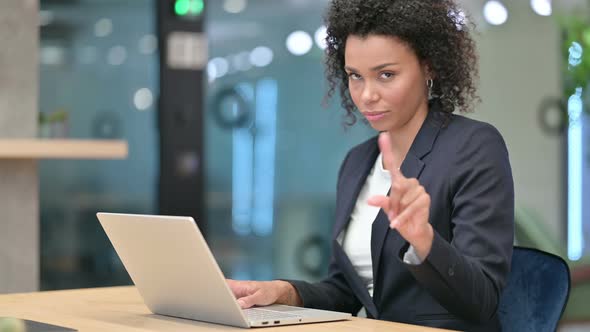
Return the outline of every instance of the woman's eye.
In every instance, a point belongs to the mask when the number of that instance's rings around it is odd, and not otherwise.
[[[359,75],[355,73],[349,73],[348,75],[350,79],[355,80],[356,80],[360,79],[360,75]]]
[[[394,75],[394,73],[388,72],[383,72],[385,73],[381,73],[381,75],[380,75],[382,79],[389,79],[393,77]]]

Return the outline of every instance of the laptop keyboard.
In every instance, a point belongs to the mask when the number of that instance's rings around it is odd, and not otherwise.
[[[269,320],[300,317],[302,316],[282,312],[253,308],[248,309],[243,310],[249,321]]]

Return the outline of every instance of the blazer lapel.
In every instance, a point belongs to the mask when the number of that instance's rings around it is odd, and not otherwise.
[[[377,312],[376,307],[362,280],[355,270],[349,258],[343,249],[342,245],[339,241],[342,232],[348,224],[359,194],[372,168],[379,153],[377,142],[377,137],[374,137],[366,150],[354,155],[354,159],[347,161],[348,165],[341,175],[343,182],[341,186],[343,192],[339,193],[341,201],[342,208],[337,209],[336,214],[333,247],[333,251],[344,276],[352,289],[371,317],[377,317]]]
[[[340,234],[347,225],[359,194],[365,182],[367,177],[371,170],[379,153],[377,142],[377,137],[374,137],[367,151],[358,156],[354,156],[359,159],[349,161],[352,165],[348,167],[346,171],[351,172],[350,174],[343,174],[344,183],[342,185],[344,193],[342,193],[342,208],[343,206],[342,214],[338,213],[336,216],[336,224],[334,236],[338,238]]]
[[[403,175],[408,178],[418,178],[426,164],[421,159],[430,152],[438,134],[444,122],[442,117],[447,117],[434,106],[429,112],[427,117],[413,142],[411,147],[402,164],[400,169]],[[371,246],[371,250],[373,269],[373,275],[375,290],[377,293],[378,289],[380,260],[382,255],[382,249],[387,235],[390,230],[388,218],[382,209],[378,215],[372,226]],[[400,239],[404,239],[399,236]]]
[[[337,260],[345,278],[349,284],[352,290],[365,308],[370,317],[377,318],[377,311],[376,306],[367,290],[365,285],[356,271],[349,258],[342,247],[337,241],[333,241],[333,246],[334,254]]]
[[[382,250],[386,237],[390,230],[389,224],[390,224],[389,220],[385,212],[381,209],[372,225],[371,250],[374,285],[376,289],[379,281],[379,271],[380,261],[382,254]],[[411,178],[418,178],[424,167],[424,162],[412,155],[408,154],[401,167],[402,174],[406,177]],[[396,231],[396,236],[403,240]]]

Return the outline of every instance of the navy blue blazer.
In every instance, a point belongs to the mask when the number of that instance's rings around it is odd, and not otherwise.
[[[507,149],[499,132],[491,125],[461,116],[442,113],[434,103],[401,166],[401,171],[406,177],[417,178],[431,197],[430,221],[435,231],[431,252],[421,265],[410,265],[403,262],[403,256],[409,245],[396,230],[389,229],[388,218],[381,209],[372,225],[371,247],[374,281],[374,297],[371,297],[337,239],[340,234],[347,226],[359,193],[379,153],[377,138],[374,137],[350,150],[341,166],[338,178],[335,223],[332,236],[332,255],[328,277],[320,282],[290,281],[299,293],[305,307],[334,310],[355,314],[364,306],[370,318],[428,326],[473,331],[496,331],[501,329],[496,313],[501,292],[506,283],[512,256],[514,225],[514,194],[512,174]]]

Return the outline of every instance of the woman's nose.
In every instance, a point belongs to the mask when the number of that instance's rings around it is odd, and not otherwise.
[[[371,103],[376,101],[380,98],[373,84],[368,84],[368,83],[364,85],[361,95],[361,99],[363,103]]]

